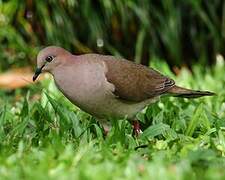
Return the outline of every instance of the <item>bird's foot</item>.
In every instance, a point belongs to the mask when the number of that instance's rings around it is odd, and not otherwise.
[[[137,120],[136,120],[132,122],[133,130],[133,135],[137,137],[141,134],[142,134],[142,133],[139,121]]]

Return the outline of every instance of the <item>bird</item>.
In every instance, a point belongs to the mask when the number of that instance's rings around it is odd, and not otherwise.
[[[213,92],[188,89],[176,85],[174,80],[164,75],[150,67],[135,63],[126,59],[121,58],[109,55],[104,55],[91,53],[79,55],[74,55],[63,48],[55,46],[48,46],[41,50],[40,51],[37,56],[37,67],[33,77],[34,82],[42,72],[48,72],[52,74],[56,85],[58,88],[71,102],[82,110],[97,118],[101,122],[107,122],[108,119],[126,119],[133,123],[134,131],[135,134],[140,134],[141,130],[136,117],[137,113],[144,109],[147,106],[159,100],[159,98],[166,95],[184,98],[196,98],[204,96],[211,96],[215,94]]]

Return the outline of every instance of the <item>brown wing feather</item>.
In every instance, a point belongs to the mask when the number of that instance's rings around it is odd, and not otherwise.
[[[125,59],[119,60],[112,56],[101,56],[101,59],[106,63],[108,71],[106,73],[107,80],[111,83],[115,85],[115,93],[119,98],[130,101],[134,101],[139,102],[162,94],[167,91],[174,86],[175,82],[167,77],[164,76],[158,72],[152,69],[142,65],[134,63]]]

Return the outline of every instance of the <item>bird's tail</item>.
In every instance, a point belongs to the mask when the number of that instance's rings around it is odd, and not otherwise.
[[[204,96],[211,96],[215,95],[215,93],[207,91],[205,91],[193,90],[180,87],[175,85],[175,86],[168,90],[168,94],[169,93],[176,97],[189,98],[198,98]]]

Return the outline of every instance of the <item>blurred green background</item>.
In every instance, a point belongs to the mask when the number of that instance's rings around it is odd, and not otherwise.
[[[30,64],[34,66],[38,50],[44,46],[51,45],[59,45],[75,53],[80,54],[90,52],[118,55],[137,62],[148,65],[151,58],[165,59],[171,67],[185,65],[191,67],[191,65],[197,62],[203,65],[207,64],[211,65],[215,60],[217,54],[225,55],[225,1],[221,0],[206,1],[200,0],[164,0],[162,1],[144,0],[139,1],[131,0],[51,0],[47,1],[29,0],[0,0],[0,56],[1,62],[0,67],[1,71],[7,70],[13,66],[24,66]]]

